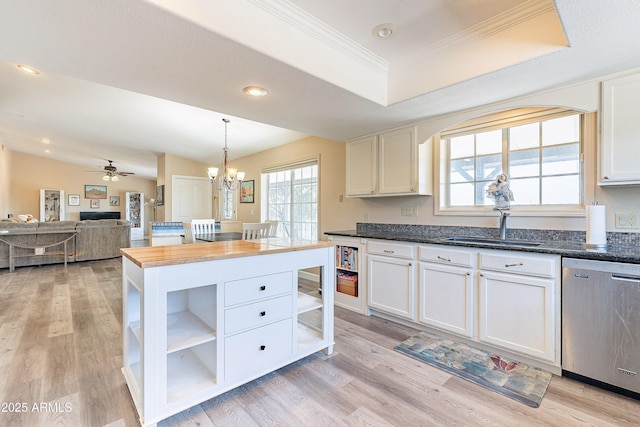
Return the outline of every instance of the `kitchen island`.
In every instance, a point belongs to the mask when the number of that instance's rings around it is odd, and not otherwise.
[[[270,238],[250,241],[234,241],[123,249],[123,373],[143,426],[151,426],[168,417],[321,350],[331,354],[333,345],[333,300],[335,257],[333,245],[327,242],[296,241],[291,239]],[[318,281],[312,292],[299,292],[299,283]]]

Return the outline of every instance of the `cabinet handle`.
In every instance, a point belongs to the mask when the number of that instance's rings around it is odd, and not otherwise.
[[[262,311],[259,313],[260,317],[264,317],[266,315],[266,311]]]
[[[408,266],[411,267],[412,265],[412,263],[408,263]]]
[[[392,250],[385,250],[382,252],[390,254],[396,253]]]
[[[466,275],[469,276],[472,274],[470,272],[466,272]]]
[[[266,290],[266,286],[265,285],[261,285],[263,286],[260,286],[259,290],[261,291],[265,291]]]
[[[437,258],[437,259],[442,260],[449,262],[451,262],[451,259],[449,258],[445,258],[438,255]]]
[[[266,347],[265,345],[261,345],[259,349],[261,350],[259,351],[263,351],[267,348]]]
[[[604,176],[604,177],[602,178],[606,180],[610,178],[608,176]]]
[[[521,262],[517,263],[509,264],[505,264],[506,269],[507,268],[517,266],[521,266],[524,264]]]

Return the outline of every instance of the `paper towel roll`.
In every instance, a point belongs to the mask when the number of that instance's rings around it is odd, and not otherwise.
[[[605,206],[598,205],[586,206],[586,245],[603,246],[607,244],[606,231],[606,211]]]

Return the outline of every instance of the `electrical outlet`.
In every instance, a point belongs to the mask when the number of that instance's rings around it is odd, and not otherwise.
[[[638,229],[639,227],[637,214],[633,213],[615,213],[615,227],[619,229]]]
[[[418,215],[418,210],[417,206],[401,206],[401,216],[410,216],[417,217]]]

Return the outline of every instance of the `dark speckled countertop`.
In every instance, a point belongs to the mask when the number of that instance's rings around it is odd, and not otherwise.
[[[485,242],[453,241],[448,239],[453,237],[464,238],[497,239],[497,229],[474,227],[433,226],[425,225],[405,225],[358,223],[356,230],[333,231],[324,233],[328,235],[400,241],[416,243],[450,245],[451,246],[506,250],[553,254],[574,258],[633,263],[640,263],[640,233],[607,233],[608,244],[606,248],[591,249],[584,246],[585,232],[557,230],[532,230],[514,229],[508,230],[507,240],[513,243],[508,245],[494,242]],[[535,246],[529,246],[530,243],[540,243]]]

